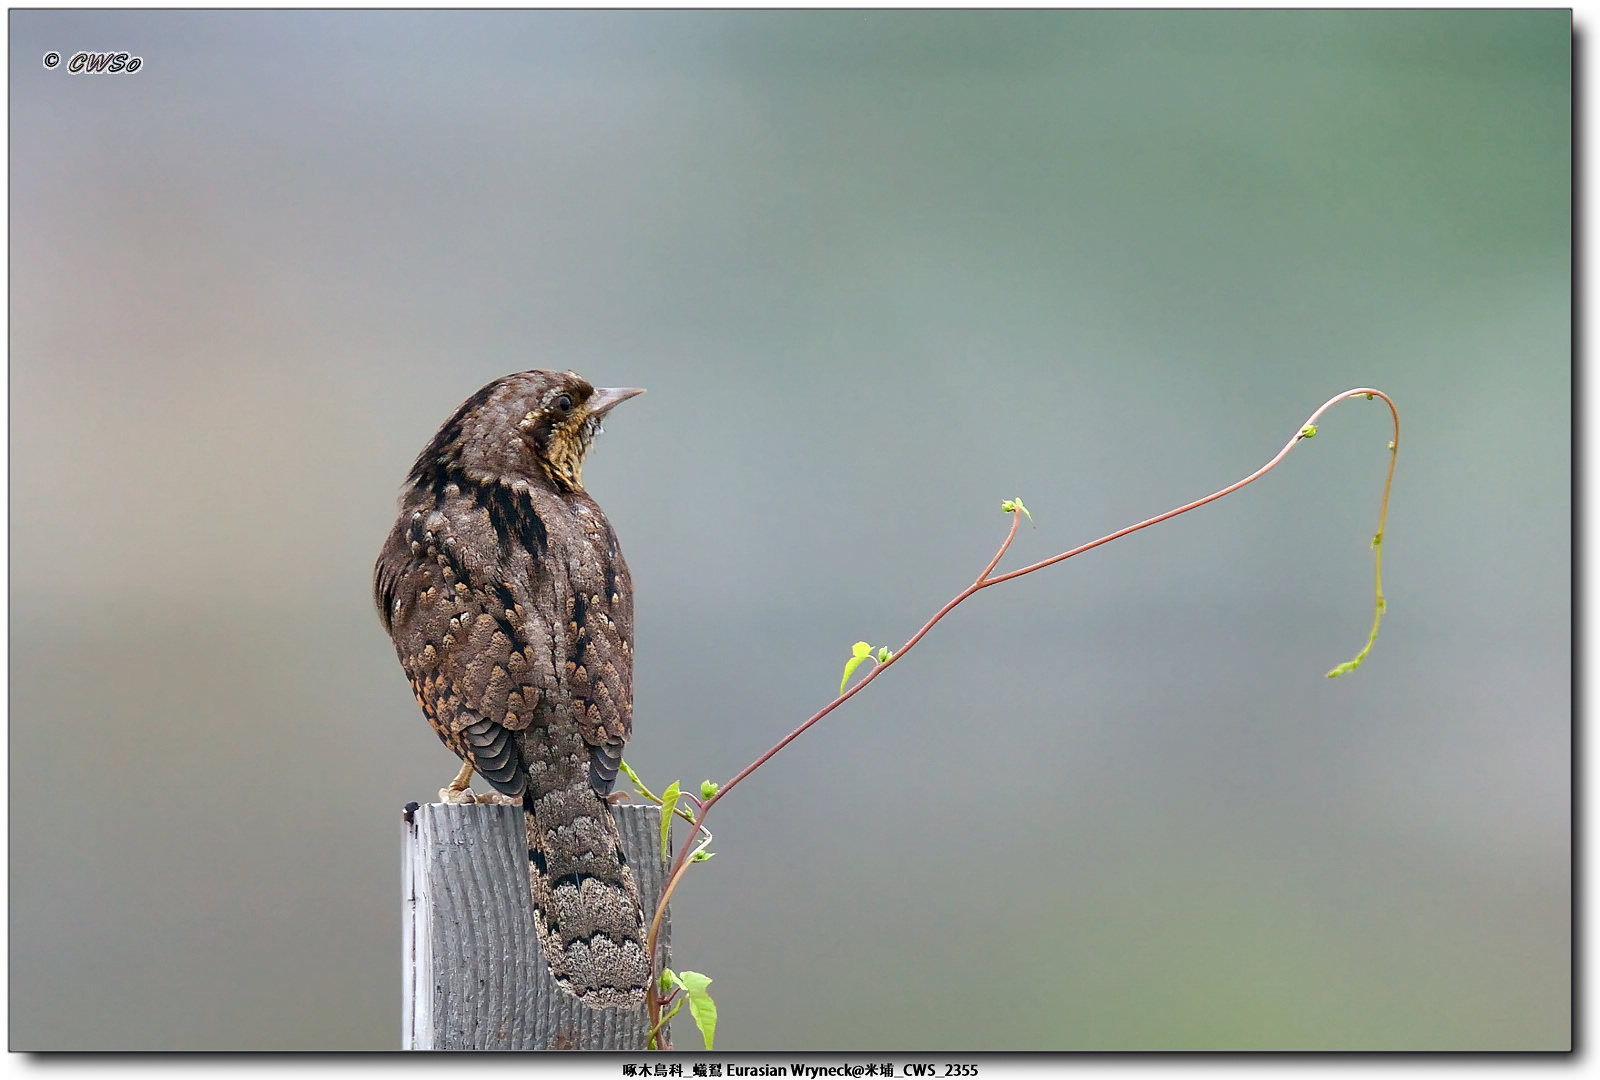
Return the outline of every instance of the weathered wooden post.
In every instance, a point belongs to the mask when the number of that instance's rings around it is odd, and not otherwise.
[[[434,803],[406,809],[403,892],[403,1050],[508,1050],[531,1049],[645,1050],[650,1026],[645,1008],[591,1010],[558,988],[551,977],[534,927],[522,809],[516,805]],[[648,919],[653,914],[663,888],[666,868],[661,858],[659,806],[623,803],[612,808]],[[658,947],[659,964],[668,963],[670,923],[664,915]]]

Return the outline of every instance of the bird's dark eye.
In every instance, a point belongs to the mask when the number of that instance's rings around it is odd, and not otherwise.
[[[564,394],[559,397],[556,403],[557,407],[561,412],[566,413],[570,412],[573,406],[570,396]]]

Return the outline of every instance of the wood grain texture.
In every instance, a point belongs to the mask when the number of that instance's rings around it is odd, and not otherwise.
[[[650,1026],[645,1008],[590,1009],[556,985],[545,959],[534,923],[522,809],[516,806],[436,803],[417,807],[404,826],[403,1045],[405,1049],[521,1050],[525,1049],[643,1050]],[[652,916],[664,884],[665,866],[660,857],[660,808],[652,805],[622,804],[612,810],[647,916]],[[664,916],[658,954],[663,965],[669,958],[670,920]]]

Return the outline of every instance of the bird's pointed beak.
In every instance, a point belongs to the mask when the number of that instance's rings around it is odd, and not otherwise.
[[[588,401],[588,412],[591,417],[601,418],[614,407],[622,402],[645,392],[642,388],[616,387],[612,388],[596,388]]]

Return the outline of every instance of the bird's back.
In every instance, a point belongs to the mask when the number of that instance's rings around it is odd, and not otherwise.
[[[528,473],[500,476],[462,467],[447,445],[492,399],[481,390],[445,426],[415,466],[397,519],[375,569],[375,600],[423,711],[442,740],[506,796],[523,796],[536,924],[556,980],[592,1007],[639,1005],[650,978],[642,909],[607,802],[632,724],[632,587],[613,529],[596,503],[579,487],[568,490]]]

